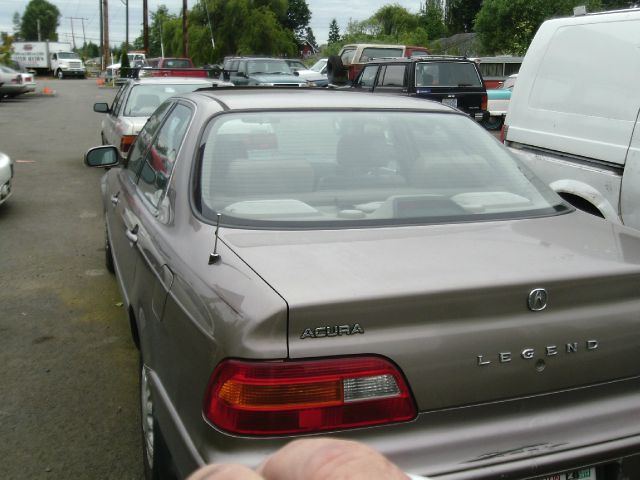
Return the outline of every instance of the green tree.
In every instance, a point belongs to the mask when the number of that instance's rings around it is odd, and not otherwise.
[[[306,27],[304,36],[305,40],[309,42],[315,49],[318,49],[318,47],[313,31],[311,27]]]
[[[474,20],[483,5],[483,0],[448,0],[446,3],[447,7],[446,14],[446,22],[449,33],[467,33],[472,31]],[[547,0],[547,3],[553,3],[553,0]]]
[[[397,38],[402,34],[417,29],[419,22],[419,17],[411,13],[405,8],[397,4],[382,6],[368,21],[373,25],[379,27],[374,29],[379,31],[377,33],[392,39]]]
[[[14,41],[20,41],[21,39],[21,18],[19,13],[15,12],[13,16],[13,37]]]
[[[22,16],[20,33],[22,38],[26,41],[34,41],[38,40],[38,20],[40,24],[40,35],[42,40],[58,41],[58,37],[56,32],[61,14],[56,6],[44,0],[30,0]]]
[[[484,54],[506,54],[523,55],[526,51],[538,28],[543,21],[552,17],[572,15],[574,6],[586,4],[588,11],[598,11],[601,7],[601,0],[557,0],[552,2],[548,0],[485,0],[475,22],[475,29],[478,34]]]
[[[437,39],[446,35],[447,29],[444,22],[444,11],[440,0],[426,0],[426,3],[421,8],[419,13],[420,23],[426,34],[429,39]]]
[[[8,64],[11,59],[11,53],[13,38],[12,36],[5,32],[0,32],[0,39],[3,41],[0,45],[0,63]]]
[[[292,30],[297,39],[304,41],[306,30],[308,28],[311,17],[311,13],[305,0],[289,0],[288,2],[287,17],[284,23],[285,28]]]
[[[328,40],[328,44],[331,45],[340,42],[341,37],[340,35],[339,28],[337,22],[337,21],[334,17],[330,23],[329,27]]]

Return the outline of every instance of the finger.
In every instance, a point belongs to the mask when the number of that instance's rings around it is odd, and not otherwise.
[[[382,455],[373,449],[361,443],[343,440],[322,438],[324,439],[305,439],[293,441],[281,449],[268,459],[259,467],[258,472],[267,480],[336,480],[340,479],[361,480],[407,480],[408,478],[401,470]]]
[[[192,473],[187,480],[265,480],[262,476],[258,474],[254,471],[242,465],[228,464],[212,464],[201,468]]]

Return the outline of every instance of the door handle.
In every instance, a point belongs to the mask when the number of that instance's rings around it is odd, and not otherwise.
[[[125,234],[129,241],[134,245],[137,243],[138,239],[137,233],[138,231],[138,225],[137,225],[130,230],[128,229],[125,230]]]
[[[117,205],[119,200],[118,201],[119,192],[111,196],[111,203],[115,206]]]

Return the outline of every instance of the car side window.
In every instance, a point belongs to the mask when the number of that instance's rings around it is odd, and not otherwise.
[[[139,173],[144,161],[144,156],[164,117],[171,106],[172,102],[168,101],[160,105],[156,111],[149,118],[143,129],[141,130],[128,155],[127,159],[126,170],[132,182],[137,183]]]
[[[379,81],[379,86],[394,87],[401,87],[406,86],[406,79],[405,75],[406,69],[406,65],[387,65],[384,71],[383,77],[381,81]]]
[[[364,67],[357,83],[357,87],[374,87],[376,75],[379,67],[376,65],[369,65]]]
[[[111,110],[111,115],[117,116],[119,112],[124,99],[127,95],[128,91],[130,90],[127,86],[123,86],[118,92],[114,100]]]
[[[168,115],[146,154],[139,181],[138,186],[142,194],[153,206],[157,207],[169,180],[179,150],[185,135],[192,113],[190,108],[179,103]]]

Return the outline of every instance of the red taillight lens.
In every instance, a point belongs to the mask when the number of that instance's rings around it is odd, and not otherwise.
[[[505,123],[503,123],[500,134],[500,142],[504,144],[507,134],[509,126]]]
[[[131,146],[134,142],[137,136],[135,135],[123,135],[121,139],[120,150],[124,153],[128,152]]]
[[[482,96],[481,107],[482,110],[485,111],[487,110],[488,104],[488,97],[486,94]]]
[[[272,435],[316,432],[383,424],[410,420],[416,416],[416,408],[404,378],[396,367],[387,360],[377,357],[345,357],[336,359],[270,362],[227,360],[220,363],[212,375],[205,399],[204,412],[206,418],[214,425],[229,432],[250,435]]]

